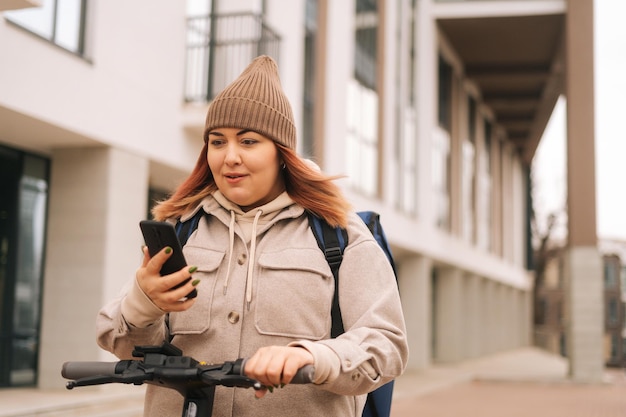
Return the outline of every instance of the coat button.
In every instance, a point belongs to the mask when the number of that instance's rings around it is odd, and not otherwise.
[[[237,261],[239,265],[243,265],[246,262],[247,256],[245,253],[239,256]]]
[[[239,313],[235,312],[236,311],[231,311],[228,315],[228,321],[232,324],[236,324],[239,320],[240,316]]]
[[[360,373],[355,373],[351,375],[351,379],[354,381],[355,381],[359,380],[360,376]]]

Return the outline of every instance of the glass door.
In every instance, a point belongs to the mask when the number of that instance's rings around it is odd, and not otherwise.
[[[27,386],[36,385],[41,309],[41,298],[48,189],[48,160],[0,146],[0,323],[0,387]]]

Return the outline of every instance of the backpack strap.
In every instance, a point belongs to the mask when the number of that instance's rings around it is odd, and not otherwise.
[[[335,287],[331,311],[331,337],[335,338],[344,333],[344,327],[339,302],[339,268],[343,259],[343,253],[347,244],[347,230],[338,227],[336,228],[331,227],[326,221],[316,216],[310,212],[307,212],[310,226],[318,244],[324,255],[331,269],[333,275]]]
[[[392,255],[390,247],[380,221],[380,216],[378,213],[371,211],[361,211],[357,213],[361,218],[377,241],[387,257],[391,265],[395,275],[397,276],[397,272],[393,256]]]
[[[175,227],[176,233],[182,247],[186,244],[190,236],[197,228],[200,220],[205,214],[204,210],[201,207],[191,218],[183,222],[179,219],[176,223]]]

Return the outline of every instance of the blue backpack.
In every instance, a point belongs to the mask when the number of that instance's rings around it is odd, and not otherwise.
[[[347,230],[337,227],[331,227],[327,222],[307,211],[310,226],[320,248],[324,254],[333,274],[335,287],[331,312],[331,337],[335,338],[345,332],[339,304],[338,292],[339,268],[343,259],[343,253],[348,244]],[[394,381],[393,380],[368,394],[362,417],[390,417]],[[357,212],[364,222],[386,255],[397,277],[395,265],[388,243],[377,213],[370,211]],[[200,219],[204,214],[204,210],[200,210],[193,217],[183,222],[178,222],[175,227],[181,246],[185,245],[189,237],[197,227]]]
[[[332,324],[331,329],[331,337],[335,338],[345,332],[338,298],[339,270],[343,257],[343,253],[348,244],[348,238],[346,230],[338,227],[333,228],[325,221],[309,212],[309,224],[316,238],[318,245],[324,254],[334,276],[335,288],[331,313]],[[393,380],[368,394],[362,417],[388,417],[390,414],[394,383]],[[386,255],[397,278],[395,263],[378,214],[370,210],[357,213],[364,222]]]

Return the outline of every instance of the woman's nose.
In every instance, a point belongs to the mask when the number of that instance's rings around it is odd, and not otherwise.
[[[229,144],[226,150],[225,161],[226,164],[239,164],[241,161],[237,146],[233,145],[234,144]]]

